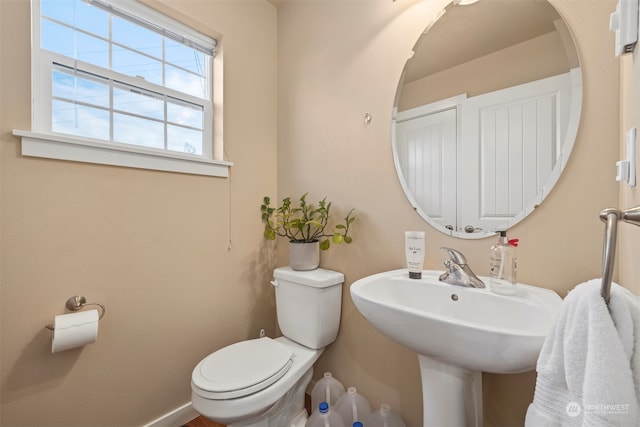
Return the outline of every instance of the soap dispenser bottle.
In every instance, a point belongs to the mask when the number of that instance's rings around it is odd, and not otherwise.
[[[495,293],[505,295],[512,295],[516,293],[516,279],[517,265],[516,248],[518,244],[518,239],[508,239],[506,230],[500,230],[498,239],[494,245],[490,248],[490,290]]]

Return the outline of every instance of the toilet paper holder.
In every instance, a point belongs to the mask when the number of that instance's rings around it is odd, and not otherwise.
[[[99,315],[99,319],[102,319],[106,312],[106,309],[104,305],[99,303],[87,303],[86,298],[83,296],[76,295],[68,299],[65,305],[66,308],[71,311],[78,311],[86,306],[94,305],[101,307],[101,312]],[[54,330],[54,326],[50,324],[49,325],[45,325],[45,329],[46,328],[52,331]]]

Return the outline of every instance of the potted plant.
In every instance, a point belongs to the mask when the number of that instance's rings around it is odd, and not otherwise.
[[[267,239],[274,240],[279,236],[287,238],[290,243],[290,266],[295,270],[313,270],[319,266],[319,250],[328,250],[332,244],[351,243],[353,238],[349,235],[350,226],[356,218],[352,216],[353,208],[344,218],[342,223],[336,224],[332,232],[325,231],[329,227],[331,203],[326,201],[326,197],[318,202],[317,207],[306,202],[306,193],[300,197],[297,204],[293,204],[290,197],[284,198],[280,207],[271,207],[270,198],[265,195],[261,208],[262,220],[265,225],[264,235]]]

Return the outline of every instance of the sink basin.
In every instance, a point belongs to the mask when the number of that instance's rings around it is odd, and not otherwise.
[[[456,286],[437,281],[441,271],[424,271],[421,280],[409,279],[407,270],[397,270],[378,274],[361,279],[351,285],[351,296],[357,308],[370,323],[384,335],[419,354],[469,369],[502,374],[522,372],[534,369],[542,344],[558,313],[562,300],[554,291],[518,283],[518,293],[512,296],[505,296],[492,293],[488,288],[480,289]],[[480,277],[488,285],[488,278]]]
[[[481,389],[481,372],[508,374],[534,370],[541,347],[559,312],[562,300],[555,291],[519,283],[515,295],[505,296],[491,293],[488,277],[480,277],[487,285],[487,289],[469,288],[443,283],[438,280],[442,271],[423,271],[422,279],[409,279],[407,269],[386,272],[366,277],[353,283],[350,290],[354,304],[373,327],[390,339],[418,354],[422,378],[425,419],[424,425],[478,425],[482,424]]]

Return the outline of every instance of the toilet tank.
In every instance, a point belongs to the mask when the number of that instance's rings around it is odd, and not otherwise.
[[[274,270],[274,280],[278,325],[284,336],[306,347],[313,349],[323,348],[336,339],[339,327],[341,311],[342,285],[344,281],[344,274],[320,268],[308,271],[297,271],[287,267],[282,267]]]

